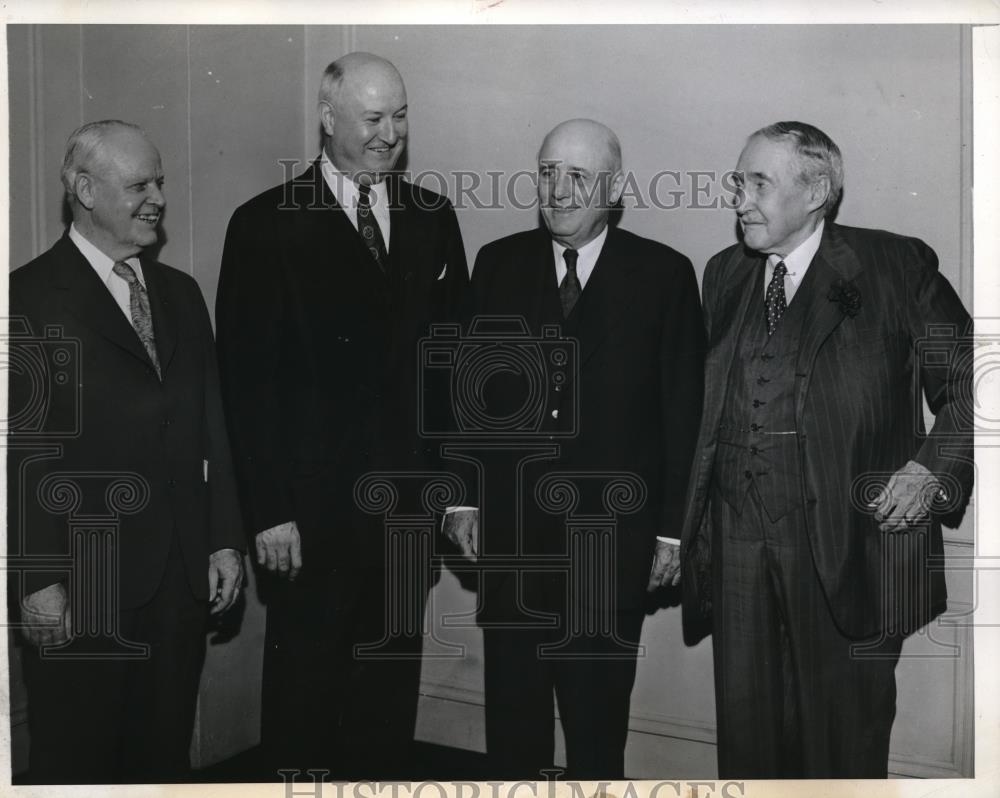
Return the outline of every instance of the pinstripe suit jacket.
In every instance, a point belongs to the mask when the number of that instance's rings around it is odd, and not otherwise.
[[[944,480],[953,514],[961,514],[972,485],[971,319],[948,281],[939,273],[936,255],[923,241],[880,231],[827,224],[811,269],[818,269],[795,366],[795,417],[805,525],[817,574],[839,627],[848,636],[866,636],[890,627],[909,633],[942,612],[946,606],[940,517],[902,534],[884,535],[865,506],[877,487],[908,460],[916,460]],[[742,321],[752,302],[763,299],[763,258],[737,244],[715,255],[705,267],[703,302],[709,344],[705,378],[705,402],[685,508],[682,543],[685,637],[691,643],[705,634],[710,613],[713,534],[708,520],[718,429]],[[936,416],[930,433],[924,431],[921,395]],[[861,299],[856,310],[847,299],[852,295]]]

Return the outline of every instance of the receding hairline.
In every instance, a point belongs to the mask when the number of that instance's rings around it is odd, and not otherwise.
[[[372,53],[359,51],[347,54],[335,60],[328,65],[322,75],[318,98],[318,102],[331,104],[335,103],[340,90],[346,80],[366,69],[377,69],[394,78],[405,91],[405,84],[399,71],[391,61]]]
[[[558,124],[547,133],[543,139],[535,159],[540,162],[542,152],[552,137],[558,134],[564,134],[575,129],[592,133],[600,137],[602,159],[612,174],[619,172],[622,168],[622,154],[620,142],[614,131],[606,125],[593,119],[579,118],[564,121]]]

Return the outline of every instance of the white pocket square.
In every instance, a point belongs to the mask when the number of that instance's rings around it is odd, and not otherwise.
[[[441,280],[445,277],[447,270],[448,266],[447,263],[445,263],[440,273],[436,279],[437,281]]]

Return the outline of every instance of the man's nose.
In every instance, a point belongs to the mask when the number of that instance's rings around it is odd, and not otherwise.
[[[732,203],[734,209],[738,215],[742,215],[746,213],[752,204],[752,201],[747,191],[742,188],[737,188],[733,194]]]
[[[146,194],[146,201],[157,206],[161,207],[165,205],[165,198],[163,193],[161,187],[154,183],[148,187]]]
[[[380,136],[384,142],[391,145],[395,143],[399,135],[396,121],[390,117],[383,122],[380,132]]]
[[[553,186],[553,195],[557,198],[565,198],[570,196],[572,192],[572,182],[570,177],[566,172],[557,173]]]

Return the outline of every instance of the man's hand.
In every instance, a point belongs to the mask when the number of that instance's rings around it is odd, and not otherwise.
[[[242,557],[240,552],[231,548],[225,548],[214,552],[209,557],[209,567],[208,571],[210,610],[210,614],[219,614],[229,609],[237,600],[244,577]]]
[[[71,637],[71,617],[68,599],[65,588],[61,583],[56,583],[26,596],[22,602],[22,632],[27,641],[37,647],[62,644]]]
[[[464,558],[475,561],[478,555],[479,523],[479,509],[460,509],[445,513],[443,523],[443,533],[446,538],[459,548]]]
[[[255,540],[258,564],[265,566],[268,571],[275,572],[291,581],[297,576],[302,566],[301,544],[296,522],[284,523],[258,533]]]
[[[934,474],[918,463],[911,460],[895,473],[879,494],[868,506],[874,510],[874,519],[880,523],[879,529],[883,532],[890,532],[904,530],[920,522],[926,517],[939,489],[939,484]]]
[[[681,577],[680,564],[680,547],[672,543],[657,540],[654,558],[650,573],[647,591],[652,592],[662,587],[669,586],[677,586],[680,582]]]

